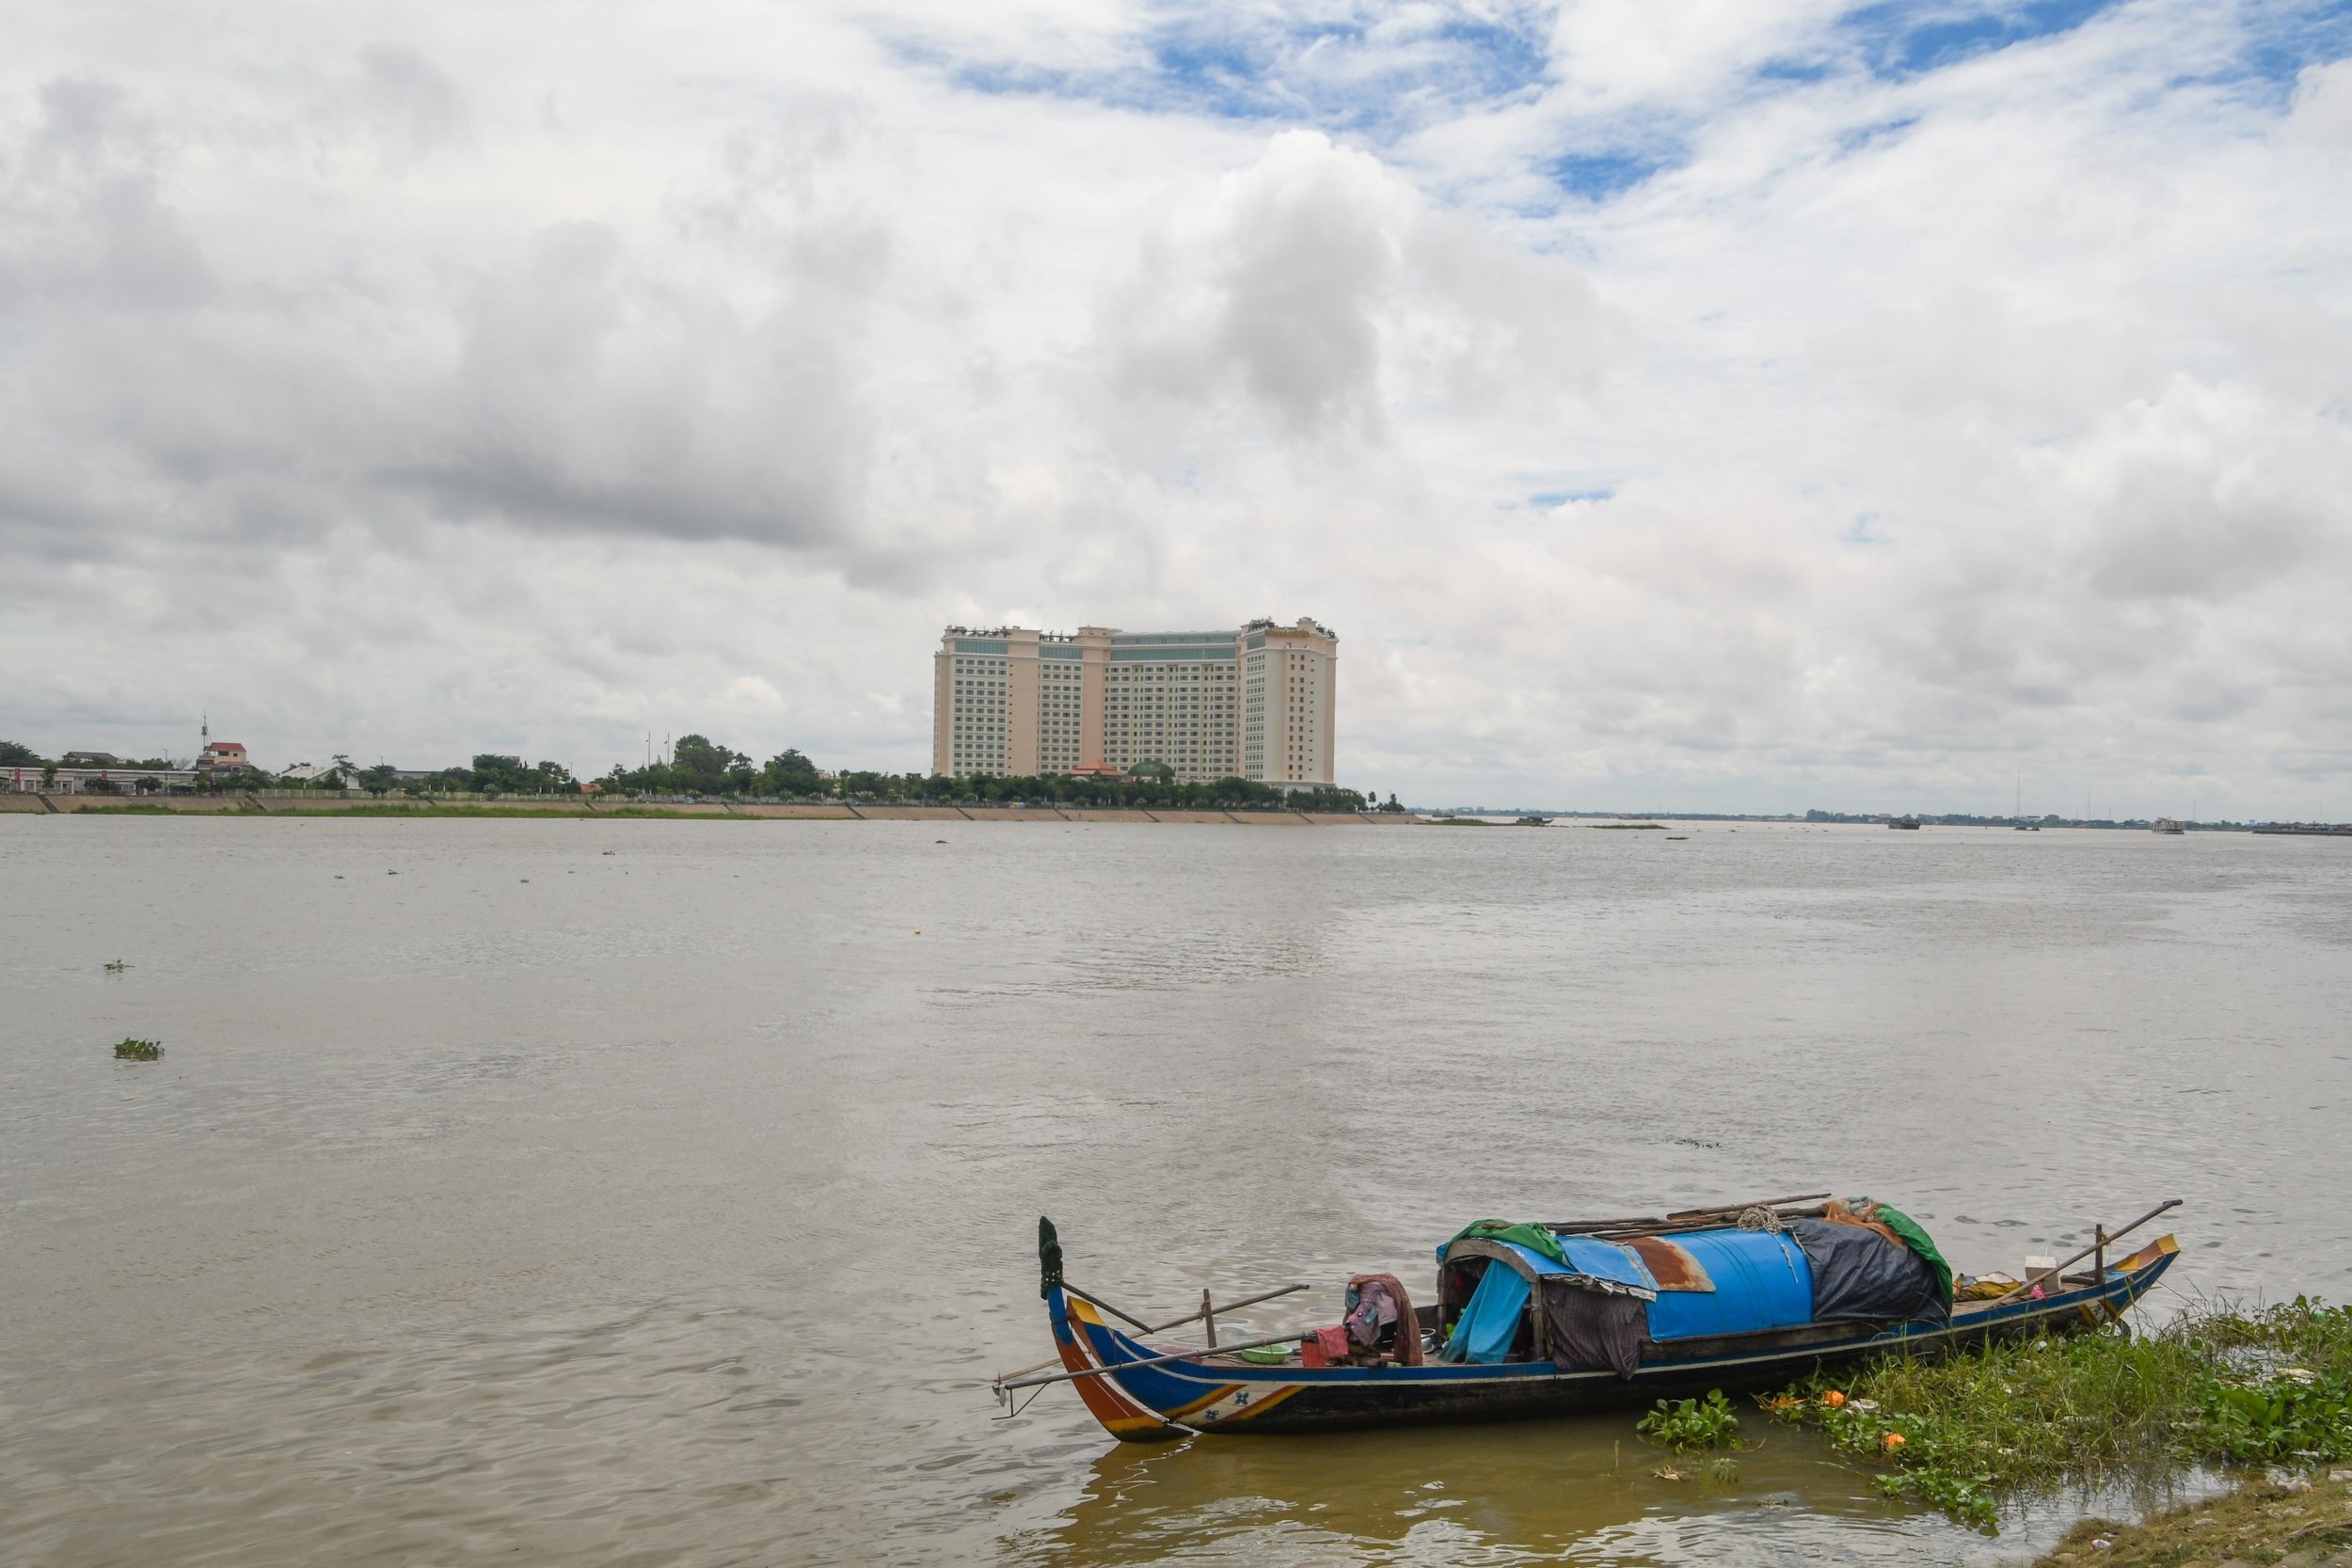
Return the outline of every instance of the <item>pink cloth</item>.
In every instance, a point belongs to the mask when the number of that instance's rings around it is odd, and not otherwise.
[[[1408,1295],[1400,1281],[1393,1275],[1358,1275],[1349,1281],[1348,1295],[1357,1301],[1356,1310],[1351,1312],[1351,1320],[1361,1318],[1364,1305],[1374,1305],[1375,1312],[1370,1325],[1375,1336],[1378,1323],[1393,1321],[1396,1325],[1393,1356],[1402,1366],[1423,1365],[1419,1326]]]

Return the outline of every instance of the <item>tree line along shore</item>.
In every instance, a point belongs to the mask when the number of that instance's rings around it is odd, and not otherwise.
[[[616,764],[601,778],[583,780],[554,760],[527,764],[519,754],[477,753],[469,765],[419,773],[384,764],[363,766],[340,753],[324,768],[303,764],[278,775],[251,766],[195,772],[160,758],[136,763],[116,758],[115,776],[91,777],[81,768],[72,794],[160,803],[245,797],[270,805],[284,798],[321,802],[356,799],[437,807],[511,805],[523,800],[564,802],[607,815],[615,803],[649,805],[961,807],[1026,806],[1230,812],[1355,813],[1375,808],[1361,792],[1338,787],[1289,788],[1237,777],[1181,783],[1164,763],[1143,762],[1123,775],[961,776],[820,768],[799,750],[789,747],[763,764],[697,734],[679,737],[663,757],[633,769]],[[52,789],[62,766],[16,742],[0,740],[0,762],[54,800],[68,792]],[[1401,816],[1393,795],[1379,810]]]
[[[1009,803],[882,804],[853,801],[771,801],[755,800],[638,800],[574,797],[373,799],[366,796],[324,796],[314,793],[231,792],[126,799],[106,796],[0,793],[0,813],[113,816],[317,817],[423,820],[492,819],[949,821],[1054,823],[1231,823],[1275,826],[1418,824],[1422,819],[1406,815],[1319,811],[1304,806],[1238,806],[1229,809],[1158,805],[1104,806]]]

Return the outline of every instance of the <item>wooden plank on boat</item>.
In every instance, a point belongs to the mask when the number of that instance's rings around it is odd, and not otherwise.
[[[1835,1196],[1828,1193],[1813,1193],[1673,1212],[1661,1216],[1646,1216],[1566,1222],[1544,1222],[1544,1227],[1556,1233],[1589,1234],[1613,1231],[1627,1232],[1657,1232],[1679,1228],[1705,1228],[1703,1222],[1722,1218],[1733,1219],[1749,1209],[1760,1208],[1776,1212],[1797,1204],[1811,1203]]]

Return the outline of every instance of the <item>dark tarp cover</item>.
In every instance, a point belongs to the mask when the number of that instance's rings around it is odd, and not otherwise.
[[[1611,1369],[1622,1379],[1630,1381],[1638,1369],[1640,1345],[1646,1324],[1646,1306],[1640,1298],[1585,1289],[1567,1276],[1545,1276],[1540,1283],[1549,1359],[1562,1370]]]
[[[1509,1243],[1530,1249],[1564,1265],[1569,1261],[1558,1237],[1545,1227],[1529,1222],[1513,1223],[1495,1219],[1486,1219],[1472,1223],[1450,1240],[1446,1246],[1469,1237]]]
[[[1948,1313],[1948,1302],[1939,1294],[1937,1277],[1925,1259],[1909,1247],[1890,1244],[1883,1235],[1865,1227],[1808,1218],[1792,1221],[1791,1231],[1812,1267],[1814,1321],[1873,1321],[1897,1323]]]
[[[1941,1302],[1948,1308],[1953,1298],[1954,1287],[1952,1271],[1925,1229],[1907,1214],[1880,1201],[1874,1205],[1871,1218],[1894,1230],[1923,1259],[1937,1276]]]

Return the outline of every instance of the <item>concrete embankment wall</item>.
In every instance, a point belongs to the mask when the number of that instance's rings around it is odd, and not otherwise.
[[[1413,816],[1241,810],[1232,812],[1167,808],[851,805],[836,803],[635,803],[609,801],[590,805],[573,798],[421,802],[329,798],[224,796],[165,796],[135,799],[90,795],[0,792],[0,812],[130,816],[193,815],[243,816],[350,815],[381,819],[538,816],[614,819],[736,818],[1053,824],[1200,824],[1262,826],[1369,826],[1415,823]]]

